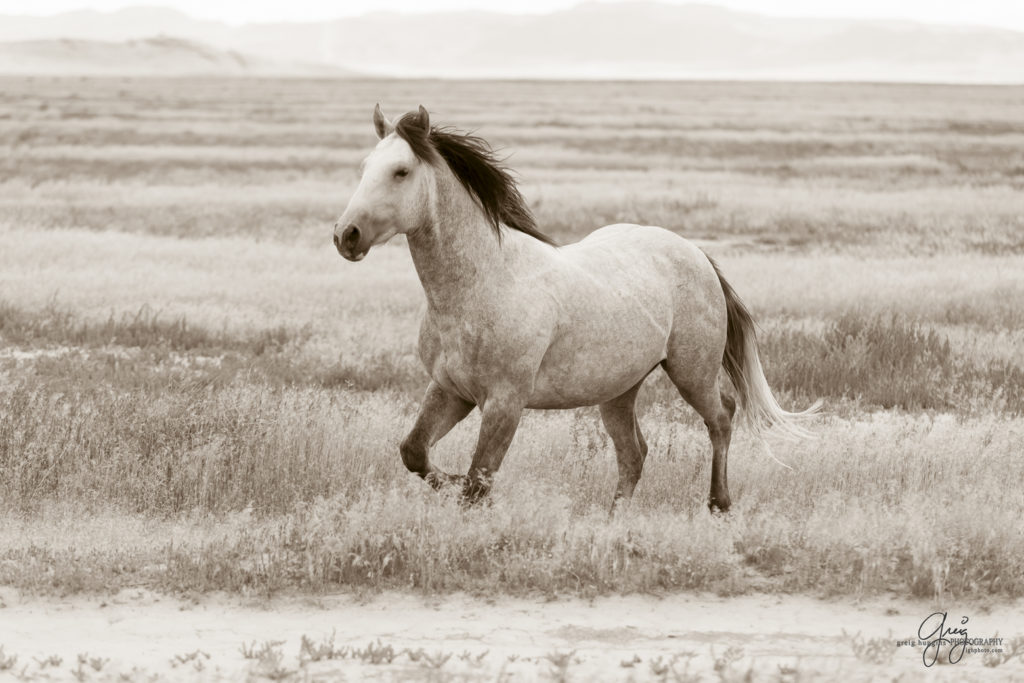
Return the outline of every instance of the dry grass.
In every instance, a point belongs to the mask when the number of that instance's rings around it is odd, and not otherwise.
[[[0,529],[0,582],[40,591],[98,590],[144,582],[179,590],[392,587],[593,593],[708,588],[724,592],[767,589],[859,594],[893,589],[921,596],[1023,596],[1019,444],[1024,436],[1024,232],[1018,198],[1024,182],[1019,88],[686,84],[524,84],[255,81],[79,81],[5,80],[0,94],[0,344],[0,502],[8,523]],[[434,118],[471,127],[510,148],[540,222],[566,240],[618,219],[658,223],[702,240],[757,316],[768,377],[787,407],[826,399],[818,441],[772,447],[794,470],[778,466],[741,430],[729,464],[736,510],[726,519],[705,512],[710,448],[702,426],[664,379],[650,380],[640,399],[651,454],[631,512],[610,521],[605,512],[615,480],[615,458],[594,410],[528,414],[501,473],[492,505],[466,510],[405,472],[396,452],[427,381],[413,350],[424,299],[403,244],[378,248],[360,265],[340,261],[329,243],[330,226],[354,184],[354,164],[373,142],[365,102],[439,104]],[[479,418],[473,415],[438,446],[435,460],[451,471],[466,469]]]
[[[1018,196],[1024,184],[1021,88],[791,85],[538,83],[271,81],[202,81],[5,79],[0,110],[0,202],[10,223],[207,237],[235,234],[319,241],[356,182],[354,167],[374,141],[368,111],[380,99],[393,114],[425,103],[438,121],[476,130],[510,152],[541,225],[563,240],[575,239],[602,224],[624,220],[654,223],[703,238],[735,238],[761,245],[904,253],[938,252],[1021,253],[1024,243]]]
[[[730,470],[737,504],[729,518],[711,518],[704,508],[709,473],[706,438],[699,428],[676,418],[677,409],[652,410],[642,419],[653,453],[630,514],[609,521],[606,509],[616,476],[609,444],[592,413],[533,414],[525,421],[497,485],[492,506],[465,510],[450,496],[436,494],[403,470],[396,455],[401,426],[412,418],[391,395],[262,389],[244,384],[178,406],[159,401],[144,405],[125,395],[115,420],[102,413],[90,418],[57,404],[52,412],[66,414],[62,433],[48,440],[50,449],[24,448],[44,468],[8,471],[5,499],[29,501],[26,510],[9,510],[0,580],[34,590],[96,589],[144,581],[179,590],[376,587],[600,593],[705,588],[731,592],[762,588],[867,594],[890,588],[922,597],[1019,596],[1024,587],[1017,522],[1023,512],[1018,494],[1004,483],[1022,477],[1018,448],[1024,429],[1021,420],[910,416],[882,412],[871,418],[833,419],[822,426],[828,441],[774,449],[794,470],[779,467],[743,432],[735,439]],[[435,455],[447,469],[465,468],[473,437],[473,421],[460,427]],[[91,435],[76,459],[69,459],[68,435]],[[942,538],[936,539],[932,510],[943,509]],[[45,419],[53,413],[27,405]],[[120,427],[101,435],[96,426]]]

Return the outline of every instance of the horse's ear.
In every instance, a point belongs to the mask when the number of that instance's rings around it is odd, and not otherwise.
[[[420,125],[426,133],[430,133],[430,124],[429,115],[427,111],[422,105],[418,105],[418,112]]]
[[[374,127],[378,138],[382,139],[394,131],[394,126],[391,121],[385,118],[379,103],[377,103],[374,110],[373,119]]]

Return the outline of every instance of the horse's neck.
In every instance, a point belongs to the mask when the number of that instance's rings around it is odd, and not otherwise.
[[[453,311],[491,291],[494,285],[509,277],[507,257],[478,206],[447,169],[437,170],[437,190],[434,205],[427,222],[419,229],[407,237],[415,267],[425,291],[429,307],[436,312]]]

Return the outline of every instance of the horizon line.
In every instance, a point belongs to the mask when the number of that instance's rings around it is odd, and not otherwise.
[[[805,14],[786,13],[782,14],[736,8],[706,0],[675,2],[668,0],[580,0],[571,4],[546,11],[513,12],[502,9],[480,8],[420,10],[412,9],[373,9],[352,14],[342,14],[319,18],[293,19],[289,18],[273,19],[249,19],[238,21],[198,15],[186,10],[165,4],[144,2],[128,4],[115,9],[103,9],[85,6],[53,12],[40,13],[28,12],[1,12],[0,16],[25,18],[48,19],[79,13],[91,13],[108,16],[131,10],[152,10],[173,12],[195,21],[219,23],[232,28],[258,25],[279,24],[304,24],[327,23],[378,15],[393,15],[407,17],[416,17],[451,14],[492,14],[513,17],[543,17],[573,10],[586,5],[657,5],[669,7],[703,7],[733,14],[799,21],[823,21],[904,24],[955,29],[975,28],[1012,33],[1024,33],[1024,26],[1009,28],[992,23],[956,22],[900,17]]]

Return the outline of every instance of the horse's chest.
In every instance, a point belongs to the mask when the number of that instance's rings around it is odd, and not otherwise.
[[[486,327],[462,324],[441,324],[429,320],[424,322],[420,336],[420,358],[432,378],[446,391],[479,403],[484,387],[484,380],[497,362],[494,330]]]

